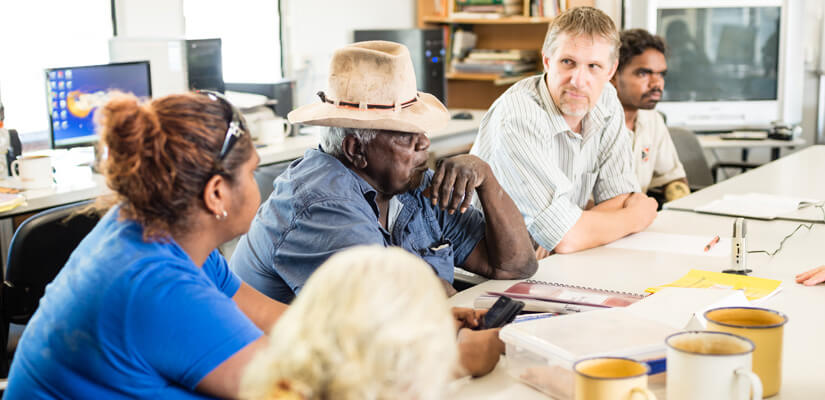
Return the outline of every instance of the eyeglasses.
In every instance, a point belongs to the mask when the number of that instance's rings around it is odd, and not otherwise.
[[[247,129],[245,121],[239,110],[226,99],[221,93],[209,90],[199,90],[196,92],[206,95],[211,99],[222,103],[231,110],[231,118],[219,156],[219,160],[223,160],[234,145]]]

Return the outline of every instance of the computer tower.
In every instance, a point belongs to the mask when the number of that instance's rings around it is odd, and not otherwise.
[[[225,88],[222,71],[222,52],[220,39],[210,39],[190,40],[170,38],[135,38],[115,37],[109,40],[110,62],[144,61],[149,60],[152,79],[152,90],[153,96],[158,97],[175,93],[181,93],[199,89],[223,92]]]
[[[444,56],[446,52],[442,29],[394,29],[392,30],[356,30],[353,37],[356,42],[372,40],[384,40],[403,44],[409,49],[415,72],[419,91],[432,94],[442,102],[446,104],[446,88]]]

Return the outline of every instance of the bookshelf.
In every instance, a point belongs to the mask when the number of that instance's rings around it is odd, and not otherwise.
[[[504,50],[511,49],[540,51],[549,24],[553,19],[549,17],[532,17],[530,8],[531,0],[523,0],[523,12],[518,15],[495,17],[470,17],[466,15],[454,16],[455,0],[417,0],[417,27],[422,28],[443,28],[449,53],[450,49],[451,35],[458,27],[469,29],[477,36],[476,49],[497,49]],[[454,73],[448,64],[446,73],[447,85],[447,107],[454,108],[486,109],[512,84],[530,75],[502,76],[491,74]],[[567,0],[569,7],[593,5],[595,0]],[[537,70],[541,70],[540,61],[537,61]]]

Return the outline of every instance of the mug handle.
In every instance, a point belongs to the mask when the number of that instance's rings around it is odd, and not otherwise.
[[[12,177],[19,178],[19,168],[20,160],[18,159],[14,159],[16,160],[13,160],[10,166],[10,172],[12,176]]]
[[[631,397],[632,397],[634,393],[639,393],[644,395],[646,400],[656,400],[656,396],[648,389],[643,387],[636,387],[631,390]],[[760,392],[761,394],[761,389]]]
[[[763,389],[761,381],[759,377],[749,369],[741,368],[735,370],[735,375],[739,378],[746,377],[750,381],[751,397],[752,400],[762,399],[762,395]]]

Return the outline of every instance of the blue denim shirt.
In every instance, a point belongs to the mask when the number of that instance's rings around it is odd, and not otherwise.
[[[431,205],[430,200],[421,194],[432,179],[432,171],[427,171],[419,187],[396,197],[403,206],[390,233],[379,224],[379,210],[375,200],[377,193],[367,182],[335,158],[317,149],[307,150],[303,158],[294,161],[282,175],[275,179],[273,193],[259,209],[247,234],[241,238],[230,260],[230,267],[241,279],[268,296],[283,302],[290,302],[300,290],[314,270],[333,254],[343,249],[359,245],[398,246],[420,256],[431,265],[440,278],[452,283],[454,266],[461,266],[484,235],[485,225],[482,213],[474,208],[452,215]]]

